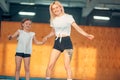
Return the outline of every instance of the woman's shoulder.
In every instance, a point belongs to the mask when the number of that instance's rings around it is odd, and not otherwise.
[[[67,14],[66,12],[65,16],[69,17],[73,16],[71,14]]]
[[[65,14],[67,19],[73,19],[73,16],[70,14]]]

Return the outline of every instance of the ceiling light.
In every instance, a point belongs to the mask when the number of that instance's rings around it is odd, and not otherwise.
[[[35,3],[32,3],[22,2],[19,4],[26,5],[35,5]]]
[[[22,15],[24,15],[33,16],[37,14],[34,12],[20,12],[17,14]]]
[[[110,10],[110,8],[102,7],[94,7],[94,9],[103,10]]]
[[[93,16],[94,19],[101,20],[110,20],[110,17],[102,16]]]

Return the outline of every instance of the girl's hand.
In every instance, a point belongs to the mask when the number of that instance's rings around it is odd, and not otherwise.
[[[42,41],[38,43],[41,45],[44,44]]]
[[[12,36],[10,35],[8,35],[8,39],[11,40],[12,38]]]
[[[87,36],[88,39],[92,40],[94,37],[93,35],[89,34]]]

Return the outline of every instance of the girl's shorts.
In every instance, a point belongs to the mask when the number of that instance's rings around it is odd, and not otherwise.
[[[28,54],[16,52],[15,56],[19,56],[24,58],[32,56],[30,55],[32,54]]]

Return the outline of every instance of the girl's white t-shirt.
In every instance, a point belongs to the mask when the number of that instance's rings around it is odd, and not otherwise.
[[[75,21],[72,15],[66,14],[63,15],[59,17],[56,17],[52,20],[50,24],[52,28],[53,27],[55,30],[55,34],[56,36],[64,34],[65,35],[70,36],[71,30],[71,25],[74,21],[75,23]]]
[[[18,42],[17,49],[16,47],[16,52],[21,53],[27,54],[31,54],[32,50],[32,41],[35,34],[34,32],[26,32],[23,30],[18,30],[19,34],[18,39],[17,37]]]

